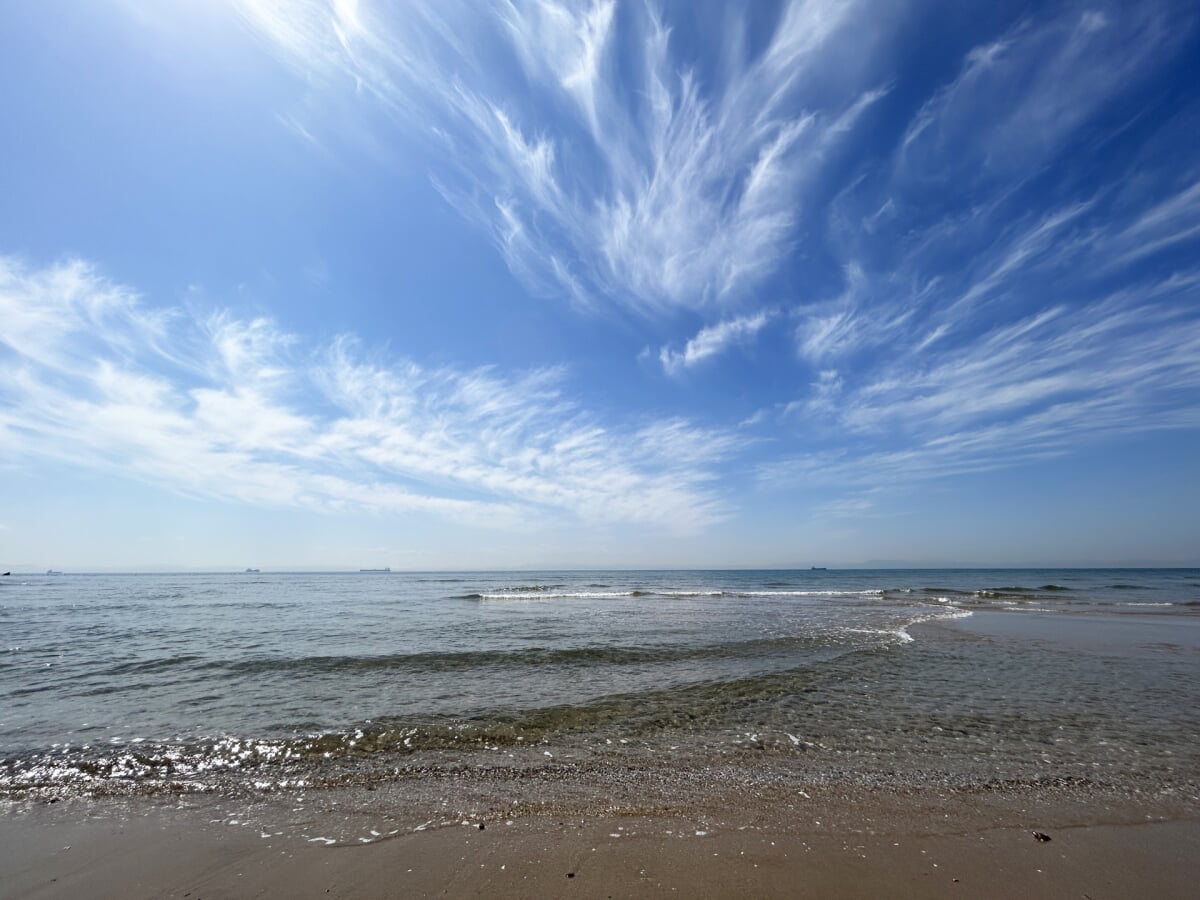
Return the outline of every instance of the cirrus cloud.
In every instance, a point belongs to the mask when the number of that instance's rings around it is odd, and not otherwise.
[[[150,308],[131,290],[108,280],[85,262],[73,261],[38,269],[0,256],[0,421],[0,443],[9,459],[42,458],[117,473],[189,494],[268,506],[426,514],[509,529],[565,518],[590,524],[629,523],[673,531],[695,529],[725,516],[728,508],[715,488],[715,465],[739,447],[733,438],[676,417],[611,427],[570,400],[564,390],[565,372],[550,367],[504,377],[490,368],[427,368],[411,360],[386,358],[346,335],[322,345],[302,341],[268,318],[244,320],[222,311],[199,317],[178,310]]]

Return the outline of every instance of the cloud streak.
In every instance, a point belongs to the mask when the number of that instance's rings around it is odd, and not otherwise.
[[[669,374],[674,375],[723,353],[731,346],[750,343],[768,322],[772,315],[764,311],[753,315],[730,319],[702,329],[688,341],[682,351],[673,351],[667,345],[660,349],[659,358],[664,370]]]
[[[831,218],[845,265],[842,291],[832,298],[796,307],[796,355],[808,372],[803,389],[773,416],[804,438],[758,469],[762,484],[875,490],[1059,457],[1096,442],[1165,430],[1200,428],[1200,271],[1194,263],[1200,242],[1200,174],[1193,159],[1177,166],[1145,166],[1145,160],[1170,153],[1179,135],[1170,127],[1149,134],[1139,153],[1103,159],[1105,142],[1122,138],[1128,118],[1096,124],[1131,88],[1147,81],[1178,46],[1183,27],[1168,28],[1163,8],[1108,6],[1098,9],[1067,8],[1044,20],[1022,22],[999,38],[970,50],[957,77],[917,108],[887,166],[851,185],[835,200]],[[1104,178],[1063,178],[1063,172],[1103,170]]]
[[[786,3],[763,49],[750,55],[736,33],[720,48],[721,64],[703,76],[656,3],[618,8],[613,1],[504,0],[481,18],[476,4],[413,3],[401,28],[384,25],[373,3],[333,4],[310,0],[237,0],[246,19],[289,62],[323,80],[350,82],[379,101],[410,133],[432,137],[445,164],[432,173],[435,184],[451,204],[487,232],[511,269],[530,289],[594,309],[614,307],[650,316],[677,309],[718,310],[742,299],[786,258],[809,191],[836,149],[885,91],[859,77],[835,94],[815,92],[805,76],[836,56],[837,40],[854,25],[857,3],[805,0]]]
[[[7,459],[49,459],[119,474],[189,494],[257,505],[439,516],[476,525],[522,529],[565,520],[591,525],[626,524],[683,532],[720,519],[728,510],[714,486],[716,465],[739,447],[734,439],[675,418],[612,429],[564,395],[564,372],[545,368],[506,378],[489,369],[425,368],[410,360],[387,360],[366,350],[351,336],[312,347],[265,317],[247,321],[219,311],[205,317],[147,307],[135,293],[102,277],[93,267],[78,261],[37,269],[0,257],[0,415],[0,443]]]
[[[1035,171],[1116,97],[1138,84],[1161,56],[1177,46],[1184,29],[1156,4],[1131,6],[1099,3],[1090,8],[1072,5],[1038,22],[1024,20],[1000,38],[970,51],[956,80],[936,93],[917,114],[905,133],[898,162],[906,177],[918,179],[955,179],[962,189],[967,183],[992,182],[1023,172]]]

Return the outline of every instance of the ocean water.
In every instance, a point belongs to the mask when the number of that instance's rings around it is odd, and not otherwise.
[[[103,575],[11,576],[0,580],[0,797],[277,790],[376,778],[448,756],[474,766],[560,758],[643,760],[669,752],[692,765],[762,753],[829,768],[946,770],[981,781],[1040,777],[1188,785],[1200,770],[1200,570],[815,570],[747,571]]]

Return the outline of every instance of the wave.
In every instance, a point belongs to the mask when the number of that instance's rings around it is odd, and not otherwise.
[[[122,663],[97,673],[107,677],[132,674],[154,673],[189,664],[204,658],[195,654],[185,654],[180,656],[164,657],[147,660],[140,660]]]
[[[503,650],[361,656],[341,655],[269,658],[235,661],[213,661],[196,668],[204,670],[221,670],[241,675],[259,675],[285,673],[321,674],[388,671],[419,672],[440,672],[481,668],[514,668],[574,666],[651,664],[695,660],[729,658],[760,658],[774,654],[799,651],[833,644],[829,634],[811,634],[791,637],[766,638],[699,646],[638,646],[632,647],[592,646],[552,649],[539,647]]]
[[[0,768],[0,796],[37,796],[39,791],[52,791],[56,797],[72,792],[92,796],[221,791],[227,793],[336,785],[347,769],[361,774],[361,767],[373,754],[382,754],[383,771],[394,772],[387,762],[395,756],[420,752],[506,746],[530,746],[556,735],[609,732],[632,738],[676,728],[690,729],[719,722],[750,707],[801,694],[823,677],[822,665],[859,652],[874,653],[884,648],[876,644],[866,647],[833,648],[821,659],[811,658],[789,669],[728,680],[704,681],[690,685],[606,695],[587,702],[521,709],[495,710],[467,717],[381,718],[350,728],[278,738],[224,737],[186,742],[130,741],[113,740],[104,745],[66,747],[4,760]]]
[[[246,677],[287,675],[306,676],[394,673],[399,674],[441,673],[477,669],[524,669],[643,665],[652,665],[726,659],[762,660],[792,654],[798,659],[812,651],[847,646],[846,638],[854,632],[896,636],[903,628],[858,628],[815,629],[806,633],[700,645],[585,646],[560,648],[532,647],[450,652],[426,652],[371,655],[327,655],[262,657],[236,660],[207,659],[195,654],[124,663],[93,674],[104,677],[159,674],[175,667],[187,667],[194,675]],[[86,695],[141,689],[151,684],[140,680],[116,684],[80,685]],[[909,623],[966,614],[947,609],[935,615],[917,617]]]
[[[451,599],[486,601],[578,599],[595,599],[599,600],[650,597],[679,598],[743,598],[824,597],[883,597],[887,593],[883,590],[735,590],[711,589],[634,589],[626,591],[574,591],[554,592],[550,590],[522,591],[514,589],[507,589],[502,591],[482,592],[454,595]]]
[[[1020,607],[1027,610],[1029,604],[1037,601],[1050,602],[1053,594],[1069,592],[1075,589],[1056,585],[1045,585],[1035,588],[1013,585],[969,590],[932,587],[926,587],[918,590],[924,597],[942,603],[952,603],[958,605],[976,606],[991,604],[1007,607]],[[887,591],[888,595],[905,592]],[[1060,603],[1070,603],[1064,598]]]
[[[889,633],[897,635],[904,644],[913,643],[914,639],[907,629],[915,625],[938,621],[945,621],[970,617],[974,615],[973,611],[965,609],[950,608],[935,614],[920,616],[901,628]]]
[[[871,590],[786,590],[725,592],[724,596],[751,597],[776,597],[799,596],[806,597],[810,596],[825,597],[883,597],[887,592],[879,588]]]
[[[614,599],[644,596],[649,592],[637,591],[603,592],[590,591],[562,592],[555,593],[541,590],[520,592],[511,590],[494,592],[474,592],[455,596],[451,599],[483,601],[545,601],[563,599]]]
[[[78,696],[103,696],[138,692],[164,685],[163,676],[169,670],[186,666],[186,678],[196,681],[203,679],[215,687],[231,679],[342,677],[414,677],[483,670],[510,670],[513,678],[534,677],[565,670],[599,671],[611,667],[636,666],[664,666],[732,660],[789,662],[809,656],[814,651],[847,645],[847,637],[857,631],[888,635],[896,630],[847,629],[836,631],[817,631],[793,636],[760,638],[703,645],[586,646],[562,648],[533,647],[475,651],[404,653],[374,655],[329,655],[264,657],[235,660],[207,659],[194,655],[126,663],[86,675],[76,681],[70,692]],[[64,690],[62,682],[56,682],[27,686],[10,692],[13,697]]]
[[[970,614],[964,611],[938,610],[932,615],[907,618],[898,628],[863,629],[869,639],[855,638],[848,630],[795,637],[770,637],[698,647],[584,647],[565,649],[530,648],[485,652],[352,657],[267,658],[238,661],[214,661],[206,667],[239,675],[277,674],[288,677],[346,669],[371,672],[472,666],[650,663],[729,656],[768,660],[768,669],[731,678],[714,677],[689,683],[604,695],[580,702],[525,708],[497,708],[464,715],[381,717],[359,725],[326,730],[312,721],[278,724],[259,736],[228,736],[166,741],[136,738],[30,752],[0,761],[0,796],[96,796],[217,791],[227,794],[337,785],[348,773],[364,777],[376,758],[380,773],[394,773],[397,756],[426,751],[526,746],[563,734],[635,739],[676,729],[719,727],[733,716],[743,719],[754,709],[770,710],[784,698],[801,698],[822,683],[839,683],[862,672],[862,660],[883,660],[901,644],[911,642],[907,628],[916,622]]]

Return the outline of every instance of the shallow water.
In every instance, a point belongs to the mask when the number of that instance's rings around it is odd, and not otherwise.
[[[589,755],[670,752],[701,760],[739,752],[789,753],[854,766],[937,765],[990,778],[1046,766],[1074,777],[1153,778],[1167,784],[1182,767],[1194,770],[1200,725],[1200,571],[1196,570],[876,570],[848,571],[129,575],[10,576],[0,591],[0,790],[98,793],[227,788],[231,782],[263,791],[411,764],[454,750]],[[974,615],[959,639],[930,638],[912,626]]]

